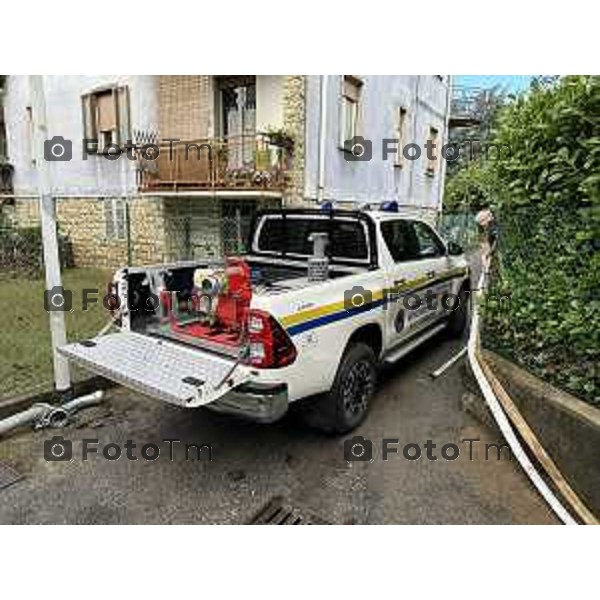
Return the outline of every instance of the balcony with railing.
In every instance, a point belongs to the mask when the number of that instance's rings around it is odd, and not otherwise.
[[[470,127],[478,125],[481,120],[481,108],[487,101],[488,91],[479,88],[465,87],[454,87],[452,93],[450,115],[450,127],[456,128],[463,127]]]
[[[152,148],[140,149],[138,155],[140,189],[144,192],[171,191],[194,191],[203,190],[218,191],[237,190],[282,192],[286,185],[293,155],[293,141],[284,135],[277,135],[272,133],[218,138],[211,138],[172,142],[161,142]],[[158,148],[158,156],[153,155]]]

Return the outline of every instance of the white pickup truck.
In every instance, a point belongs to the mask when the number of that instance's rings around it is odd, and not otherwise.
[[[119,331],[68,345],[58,350],[69,359],[94,372],[147,395],[189,408],[204,405],[214,410],[246,416],[262,422],[272,422],[283,416],[291,402],[311,398],[305,405],[313,423],[330,432],[343,433],[352,430],[365,418],[376,384],[378,364],[395,362],[426,340],[444,330],[451,335],[460,335],[469,320],[469,270],[461,248],[452,242],[446,244],[426,222],[398,213],[393,204],[388,211],[304,210],[267,211],[256,215],[247,254],[215,264],[191,262],[119,269],[111,286],[110,306]]]

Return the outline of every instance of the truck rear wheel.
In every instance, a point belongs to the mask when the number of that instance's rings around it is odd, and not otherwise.
[[[308,418],[309,424],[323,431],[330,433],[342,434],[351,431],[364,421],[367,415],[372,397],[375,391],[377,378],[376,358],[374,352],[367,344],[357,343],[351,345],[345,352],[338,369],[331,391],[321,397],[312,406]]]

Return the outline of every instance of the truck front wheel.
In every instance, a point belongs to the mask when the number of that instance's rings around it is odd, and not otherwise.
[[[447,333],[450,338],[460,338],[467,327],[470,318],[471,302],[470,293],[464,285],[459,291],[458,300],[459,302],[457,307],[451,313],[447,322]]]
[[[331,391],[320,398],[311,408],[309,419],[311,425],[329,433],[344,434],[354,429],[366,418],[372,397],[376,387],[377,376],[376,359],[374,352],[368,345],[361,343],[354,343],[346,350],[339,366]]]

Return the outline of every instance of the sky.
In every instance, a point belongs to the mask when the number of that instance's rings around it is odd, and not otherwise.
[[[498,86],[509,92],[519,92],[527,89],[532,78],[532,75],[456,75],[454,78],[454,85],[487,89]]]

